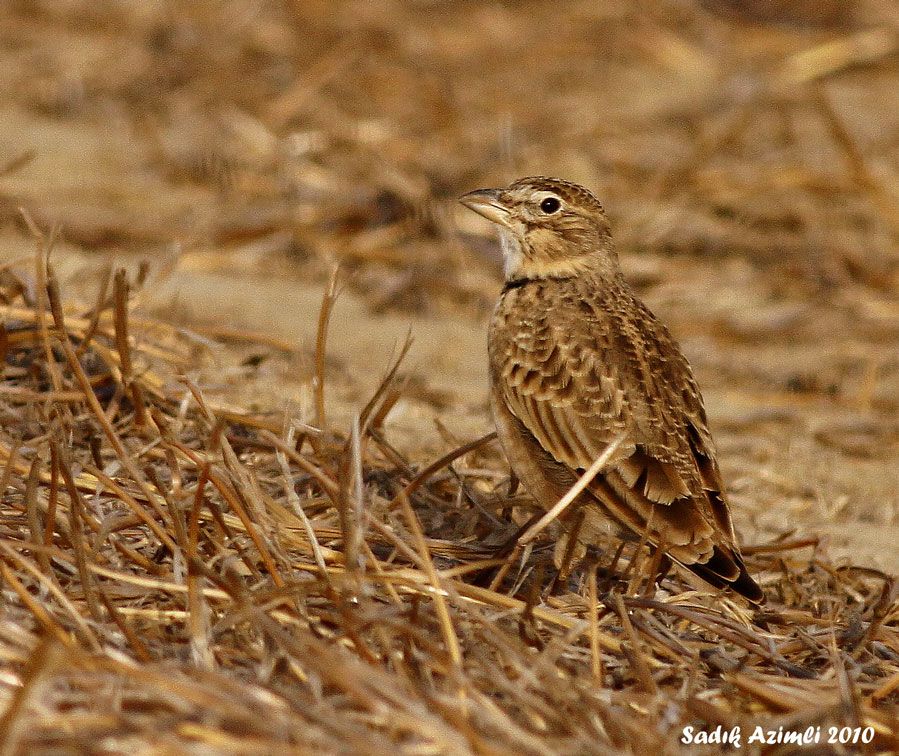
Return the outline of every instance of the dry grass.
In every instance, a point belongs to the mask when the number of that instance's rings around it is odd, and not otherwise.
[[[880,752],[899,750],[899,603],[895,580],[870,565],[893,564],[899,514],[899,178],[899,20],[892,0],[853,3],[764,0],[573,0],[567,4],[476,2],[181,0],[139,3],[110,0],[19,0],[0,7],[0,214],[3,380],[0,386],[0,734],[5,752],[85,750],[187,752],[678,752],[682,726],[747,728],[870,725]],[[552,569],[552,527],[504,563],[492,554],[532,513],[526,497],[509,495],[505,461],[488,432],[483,380],[404,374],[405,365],[364,395],[383,313],[415,314],[415,332],[452,320],[461,341],[438,344],[447,364],[466,365],[498,288],[496,248],[489,230],[451,209],[459,192],[539,171],[593,186],[608,206],[627,275],[680,338],[703,387],[748,557],[771,599],[761,612],[668,578],[656,593],[645,581],[645,555],[601,543],[567,581]],[[290,309],[288,293],[310,283],[328,286],[335,257],[345,273],[345,300]],[[435,414],[442,423],[471,420],[460,438],[439,424],[440,450],[424,440]],[[319,336],[305,353],[292,326],[299,322]],[[204,305],[212,281],[225,290],[215,313]],[[352,297],[361,313],[343,325],[341,306]]]
[[[346,436],[285,417],[242,415],[216,408],[182,372],[191,344],[163,323],[143,322],[138,334],[128,320],[128,280],[117,271],[110,296],[90,309],[64,307],[43,247],[36,263],[37,279],[46,281],[33,302],[16,277],[7,272],[3,433],[0,442],[4,494],[0,555],[4,601],[0,646],[5,668],[4,747],[29,753],[54,748],[159,749],[267,752],[284,749],[338,752],[593,752],[616,748],[675,752],[680,727],[763,723],[801,729],[809,725],[873,727],[880,751],[899,745],[899,610],[896,580],[874,570],[834,566],[814,541],[783,541],[746,550],[772,601],[757,613],[726,597],[695,592],[671,577],[655,595],[634,553],[595,551],[591,563],[551,594],[544,590],[552,561],[545,532],[495,589],[479,587],[474,577],[498,563],[485,544],[502,539],[524,512],[484,472],[453,469],[464,458],[470,468],[498,469],[484,438],[419,472],[392,448],[380,422],[398,396],[392,369]]]

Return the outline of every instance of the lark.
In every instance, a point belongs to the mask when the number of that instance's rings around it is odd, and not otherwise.
[[[552,508],[609,447],[616,450],[562,517],[571,528],[576,515],[580,522],[576,537],[583,544],[596,543],[611,521],[625,535],[642,540],[716,588],[732,590],[759,605],[765,595],[747,571],[739,549],[700,391],[687,361],[669,331],[638,298],[622,276],[608,219],[598,198],[582,186],[555,178],[527,177],[504,188],[473,191],[459,198],[462,204],[498,225],[504,258],[505,285],[490,324],[488,343],[491,383],[491,404],[498,434],[514,473],[543,508]]]

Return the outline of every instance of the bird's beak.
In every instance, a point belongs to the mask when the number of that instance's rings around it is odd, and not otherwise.
[[[463,205],[494,223],[508,227],[510,223],[510,210],[499,200],[500,190],[496,189],[479,189],[463,195],[458,199]]]

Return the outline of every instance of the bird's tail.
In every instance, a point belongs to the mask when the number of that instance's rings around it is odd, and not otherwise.
[[[763,605],[766,599],[765,594],[749,573],[740,554],[734,551],[716,546],[711,558],[704,563],[683,564],[683,566],[713,586],[719,589],[729,588],[756,605]]]

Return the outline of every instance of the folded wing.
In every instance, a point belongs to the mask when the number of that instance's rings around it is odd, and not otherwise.
[[[509,342],[492,347],[504,404],[549,455],[577,475],[590,466],[616,436],[624,432],[625,438],[606,471],[595,479],[588,490],[609,515],[717,587],[730,586],[754,602],[762,601],[762,592],[747,573],[739,553],[698,389],[688,364],[666,330],[641,303],[624,290],[616,294],[630,301],[592,301],[588,295],[579,298],[576,305],[541,315],[540,302],[517,310],[527,314],[528,322],[521,327],[505,327]],[[576,311],[580,322],[567,327],[559,312]]]

